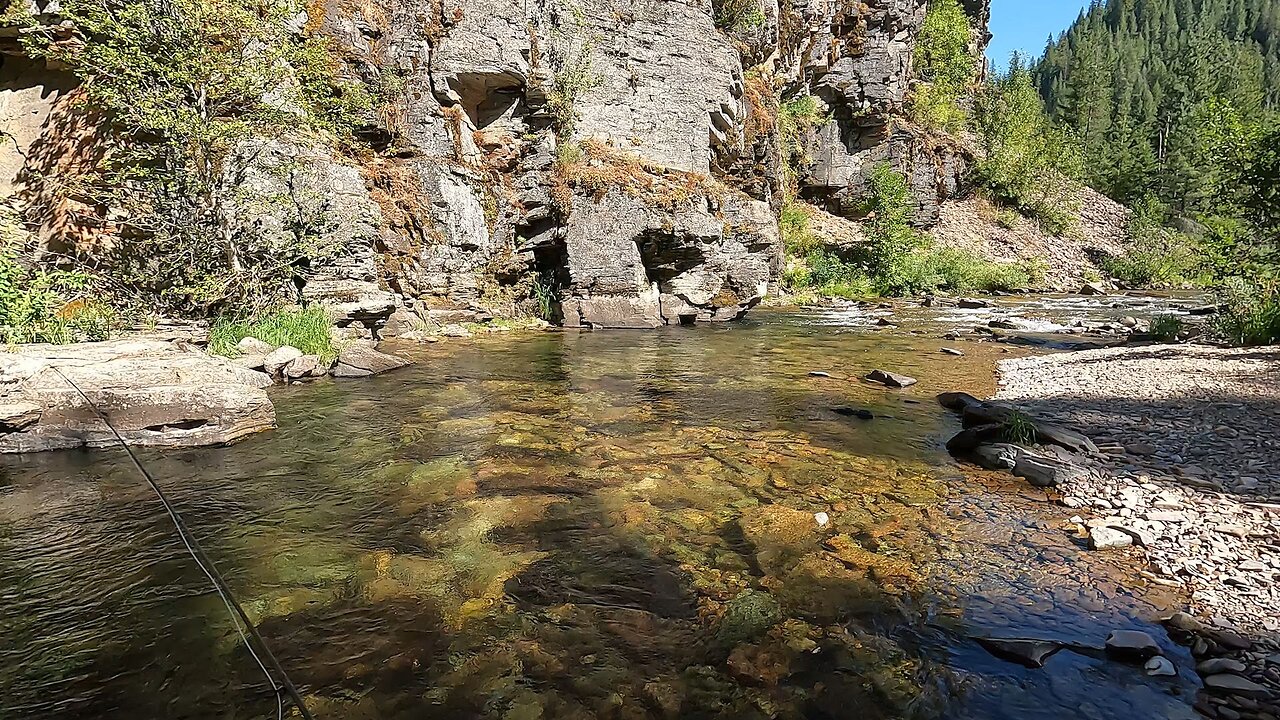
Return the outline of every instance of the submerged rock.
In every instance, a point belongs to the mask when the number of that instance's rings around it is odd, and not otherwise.
[[[918,382],[915,378],[887,371],[877,369],[868,374],[865,378],[869,381],[881,384],[893,388],[905,388],[915,384]]]
[[[717,631],[717,639],[728,647],[757,638],[783,620],[781,607],[777,600],[767,592],[747,588],[727,603]]]
[[[1037,668],[1043,667],[1048,658],[1063,648],[1061,644],[1052,641],[1028,639],[1011,639],[977,638],[978,642],[989,652],[996,657],[1030,667]]]
[[[54,368],[80,387],[128,443],[136,445],[186,447],[230,443],[256,432],[274,427],[275,411],[263,388],[271,384],[270,377],[186,346],[155,340],[122,340],[69,346],[31,345],[0,355],[0,406],[26,408],[20,423],[16,419],[0,429],[0,452],[30,452],[81,447],[101,447],[116,444],[115,436],[84,399]],[[33,422],[30,406],[40,409]]]
[[[745,511],[739,522],[744,537],[755,549],[757,561],[762,569],[771,574],[776,574],[785,570],[795,558],[816,549],[819,537],[819,528],[814,514],[780,505],[766,505]]]

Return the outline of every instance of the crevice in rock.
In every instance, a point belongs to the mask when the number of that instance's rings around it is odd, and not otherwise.
[[[173,422],[154,425],[145,427],[143,430],[153,432],[162,433],[175,430],[194,430],[205,426],[209,424],[209,419],[185,419]]]

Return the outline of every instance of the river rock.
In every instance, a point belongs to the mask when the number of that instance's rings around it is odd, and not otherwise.
[[[960,299],[957,303],[957,307],[964,309],[975,309],[990,308],[994,306],[992,302],[980,299]]]
[[[244,355],[268,355],[278,347],[251,336],[242,339],[236,346],[238,351]]]
[[[1088,282],[1083,285],[1079,292],[1080,295],[1091,296],[1099,296],[1108,294],[1109,290],[1105,285],[1099,282]]]
[[[726,605],[717,630],[717,639],[726,646],[731,647],[739,643],[756,639],[782,620],[782,612],[779,603],[769,593],[752,589],[746,589],[734,596]]]
[[[1108,526],[1100,526],[1089,529],[1089,547],[1094,550],[1103,550],[1128,547],[1133,544],[1133,537],[1122,531]]]
[[[1146,660],[1160,654],[1160,647],[1148,633],[1142,631],[1128,630],[1116,630],[1111,633],[1106,640],[1106,649],[1110,654],[1123,659],[1135,659]]]
[[[972,457],[979,466],[989,470],[1012,470],[1017,464],[1021,449],[1014,445],[1005,443],[982,445],[973,450]]]
[[[1157,656],[1152,658],[1145,663],[1144,667],[1147,675],[1156,677],[1167,676],[1176,676],[1177,672],[1176,668],[1171,661],[1161,656]]]
[[[77,392],[51,368],[56,367],[81,388],[127,442],[136,445],[185,447],[226,444],[275,425],[274,408],[263,389],[271,384],[269,377],[180,343],[133,339],[65,346],[31,345],[0,354],[0,405],[39,406],[39,418],[17,430],[0,431],[0,452],[30,452],[81,447],[105,447],[117,442],[110,429]]]
[[[760,567],[770,574],[780,574],[788,568],[794,559],[816,548],[818,543],[819,529],[813,513],[794,509],[782,505],[770,504],[744,511],[739,523],[744,538],[754,547]]]
[[[1211,675],[1223,673],[1243,673],[1246,669],[1246,665],[1240,661],[1230,658],[1212,658],[1199,663],[1196,668],[1198,673],[1202,675]]]
[[[409,365],[409,361],[395,356],[380,352],[366,345],[353,345],[341,351],[336,363],[331,371],[334,377],[351,378],[369,376],[386,372]]]
[[[41,406],[32,402],[15,402],[13,403],[0,404],[0,433],[9,433],[23,430],[39,421],[43,411]]]
[[[1239,675],[1223,673],[1208,676],[1203,678],[1204,686],[1211,691],[1226,694],[1253,696],[1267,695],[1267,689],[1263,686]]]
[[[271,352],[264,358],[263,367],[266,372],[273,376],[279,376],[285,367],[293,361],[303,355],[302,351],[292,346],[286,345]]]
[[[1037,668],[1043,667],[1048,658],[1063,648],[1062,644],[1050,641],[1027,639],[1010,639],[978,638],[977,641],[989,652],[996,657],[1018,663],[1028,667]]]
[[[295,380],[320,376],[325,374],[327,368],[322,365],[321,360],[318,355],[301,355],[295,358],[282,368],[282,375],[291,380]]]
[[[1017,453],[1013,474],[1018,477],[1026,479],[1035,487],[1051,487],[1067,483],[1080,476],[1083,472],[1080,468],[1048,457],[1034,455],[1025,451]]]
[[[892,388],[905,388],[915,384],[918,382],[915,378],[887,371],[877,369],[868,374],[865,378],[869,381],[885,385]]]

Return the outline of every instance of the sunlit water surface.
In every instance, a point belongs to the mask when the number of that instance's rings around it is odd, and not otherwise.
[[[275,389],[280,428],[232,447],[142,454],[320,718],[1000,718],[1188,718],[1195,685],[1190,658],[1151,622],[1176,601],[1105,558],[1080,549],[1061,527],[1063,512],[1019,482],[960,468],[940,448],[957,424],[932,401],[943,390],[990,393],[996,360],[1027,350],[937,339],[954,324],[945,311],[912,315],[900,329],[870,330],[874,311],[759,311],[743,324],[643,332],[493,336],[429,346],[391,346],[416,364],[379,378]],[[274,718],[277,702],[160,508],[118,451],[43,454],[0,459],[0,718]],[[1088,651],[1118,627],[1150,630],[1182,670],[1177,678],[1157,679]],[[1046,637],[1081,645],[1032,670],[989,656],[974,637]],[[921,383],[902,392],[858,380],[877,367],[917,376]],[[875,420],[846,417],[833,408],[868,408]],[[965,358],[942,354],[943,345],[963,348]]]

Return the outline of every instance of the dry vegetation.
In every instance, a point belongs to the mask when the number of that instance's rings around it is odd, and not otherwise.
[[[703,174],[670,169],[649,163],[636,156],[608,146],[598,140],[588,139],[580,142],[561,145],[553,171],[551,195],[554,202],[566,213],[572,209],[574,190],[600,200],[612,190],[619,190],[640,199],[646,206],[674,212],[699,197],[721,198],[731,190],[721,183]]]

